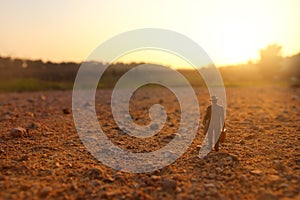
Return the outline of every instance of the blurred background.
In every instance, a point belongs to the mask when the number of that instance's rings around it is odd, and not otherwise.
[[[142,63],[150,63],[163,65],[179,70],[195,86],[204,86],[201,76],[189,65],[183,60],[174,55],[160,51],[151,51],[143,50],[125,55],[109,64],[104,58],[94,61],[89,61],[85,58],[101,43],[117,34],[139,28],[160,28],[169,29],[185,35],[196,42],[206,51],[220,71],[227,87],[262,85],[281,85],[291,87],[300,87],[300,28],[298,24],[300,17],[298,10],[300,6],[300,1],[294,0],[283,1],[279,0],[260,0],[245,1],[229,0],[195,1],[191,0],[185,1],[140,1],[136,0],[126,1],[117,0],[107,1],[102,0],[96,1],[62,0],[44,1],[33,0],[23,1],[16,1],[2,0],[0,8],[0,92],[72,89],[76,74],[82,62],[87,62],[101,66],[110,65],[99,83],[99,87],[106,88],[111,88],[119,78],[128,70]],[[209,70],[212,65],[198,66],[203,70]]]

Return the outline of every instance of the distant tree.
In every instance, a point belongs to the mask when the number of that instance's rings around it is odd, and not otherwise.
[[[284,71],[287,77],[287,78],[291,79],[295,78],[299,80],[300,80],[300,53],[297,54],[286,58],[285,58],[283,63]]]
[[[275,44],[268,45],[266,48],[260,50],[260,60],[261,58],[259,65],[263,76],[268,79],[275,79],[273,78],[279,77],[280,73],[281,63],[282,59],[281,52],[282,47],[279,45],[275,43]]]

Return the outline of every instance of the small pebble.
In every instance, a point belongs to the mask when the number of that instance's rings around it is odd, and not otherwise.
[[[71,112],[72,111],[68,108],[64,108],[63,111],[64,114],[70,114]]]
[[[11,131],[11,136],[15,138],[22,137],[27,134],[27,130],[21,127],[15,127],[17,128],[13,128]]]
[[[170,192],[172,192],[176,191],[177,184],[176,181],[173,180],[168,178],[164,178],[162,181],[162,186],[163,190]]]
[[[249,172],[253,175],[259,175],[259,176],[263,175],[263,172],[260,170],[256,169]]]

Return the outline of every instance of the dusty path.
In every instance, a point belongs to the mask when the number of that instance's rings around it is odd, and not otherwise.
[[[227,88],[228,107],[227,112],[227,123],[228,135],[227,140],[221,147],[220,153],[211,152],[205,159],[200,160],[197,156],[197,147],[203,139],[201,129],[188,151],[173,164],[155,172],[143,174],[133,174],[116,171],[102,164],[93,158],[81,143],[74,126],[71,110],[71,91],[64,91],[0,94],[0,199],[131,199],[280,199],[300,199],[300,89],[291,89],[275,87],[263,87],[261,88]],[[171,134],[177,131],[180,114],[178,104],[174,96],[164,90],[156,88],[151,88],[136,94],[132,113],[137,123],[143,124],[148,122],[146,109],[153,103],[159,103],[164,104],[169,115],[169,120],[159,135],[146,141],[132,139],[121,133],[114,123],[110,111],[109,98],[111,90],[98,91],[97,102],[106,102],[95,106],[101,124],[106,133],[114,143],[125,149],[136,152],[145,152],[157,149],[166,144],[172,138]],[[208,104],[208,92],[204,89],[198,89],[199,99],[202,114]],[[11,134],[11,130],[16,127],[22,127],[28,130],[25,134]],[[152,98],[148,98],[150,92]]]

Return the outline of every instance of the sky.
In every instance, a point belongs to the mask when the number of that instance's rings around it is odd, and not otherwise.
[[[217,66],[223,65],[245,63],[251,60],[255,61],[259,59],[259,49],[263,48],[270,44],[275,43],[283,46],[282,51],[283,56],[289,56],[300,52],[300,28],[298,24],[300,20],[300,0],[225,0],[188,0],[182,1],[166,0],[64,0],[1,0],[0,7],[0,55],[57,62],[66,61],[80,62],[85,60],[92,51],[100,44],[114,36],[127,31],[142,28],[160,28],[167,29],[181,33],[199,44],[206,52]],[[182,60],[173,55],[168,55],[164,52],[142,51],[123,56],[119,61],[142,61],[166,64],[177,66],[185,64]]]

